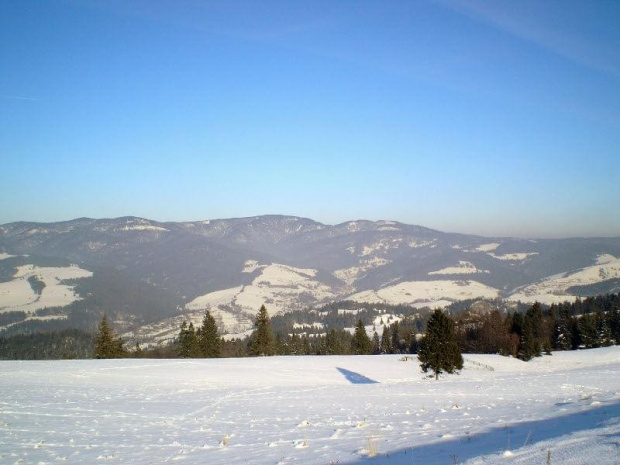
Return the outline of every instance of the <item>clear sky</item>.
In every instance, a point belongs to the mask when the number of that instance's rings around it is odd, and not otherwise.
[[[162,221],[177,221],[288,213],[332,224],[355,219],[390,219],[454,232],[531,237],[620,236],[620,2],[582,0],[401,1],[196,1],[118,0],[82,1],[2,0],[0,10],[0,223],[134,215]]]

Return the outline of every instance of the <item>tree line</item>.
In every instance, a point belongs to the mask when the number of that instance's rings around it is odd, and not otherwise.
[[[455,320],[455,334],[458,345],[463,352],[474,353],[495,353],[514,356],[526,361],[545,353],[550,354],[552,350],[571,350],[609,346],[620,343],[620,301],[619,294],[612,294],[601,296],[557,304],[546,307],[537,302],[531,305],[524,314],[518,312],[510,313],[503,316],[497,311],[481,314],[466,312],[460,313]]]
[[[321,329],[321,333],[297,333],[289,329],[274,331],[273,319],[269,317],[267,310],[263,305],[255,318],[255,330],[249,338],[226,339],[219,334],[215,320],[207,310],[200,327],[194,328],[192,323],[182,322],[175,343],[167,347],[141,348],[138,344],[133,348],[128,348],[122,339],[115,335],[105,314],[101,320],[94,337],[82,331],[68,330],[0,338],[0,358],[20,359],[145,357],[152,358],[236,357],[282,355],[361,355],[401,353],[405,354],[424,353],[424,339],[419,339],[421,333],[426,333],[428,339],[431,320],[438,318],[435,311],[428,319],[413,315],[384,325],[380,336],[375,330],[369,338],[363,319],[368,323],[371,314],[370,310],[356,314],[357,320],[353,333],[341,328]],[[527,360],[553,350],[571,350],[620,344],[620,293],[546,306],[536,303],[528,307],[526,311],[502,314],[498,311],[479,312],[464,310],[451,317],[446,311],[441,313],[450,321],[455,342],[462,353],[497,353]],[[345,316],[351,322],[352,313]],[[281,321],[279,316],[274,320]]]

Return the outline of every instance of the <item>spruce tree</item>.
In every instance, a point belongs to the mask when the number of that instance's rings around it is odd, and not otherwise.
[[[558,350],[570,350],[572,346],[571,316],[568,308],[562,307],[559,311],[559,313],[555,321],[554,334],[554,340],[553,347]]]
[[[256,329],[252,336],[249,351],[250,355],[259,356],[270,356],[275,354],[275,342],[271,326],[271,321],[267,311],[264,305],[262,305],[257,315],[255,324]]]
[[[421,363],[422,370],[426,373],[429,369],[434,372],[436,380],[442,372],[452,373],[463,368],[463,359],[455,339],[454,328],[454,324],[452,320],[440,310],[436,309],[428,321],[426,334],[419,344],[419,348],[418,357]]]
[[[396,321],[391,325],[392,337],[392,343],[393,353],[401,353],[401,348],[402,350],[400,339],[400,330],[398,321]]]
[[[382,335],[381,344],[381,349],[382,353],[387,354],[391,354],[393,351],[390,328],[386,325],[384,328]]]
[[[200,355],[203,357],[212,358],[220,356],[220,338],[215,320],[208,310],[206,312],[202,324],[198,338],[198,343],[200,350]]]
[[[176,351],[179,358],[189,358],[198,357],[200,354],[200,349],[198,343],[198,339],[192,322],[188,326],[186,321],[183,321],[180,328],[179,338],[178,338]]]
[[[581,338],[581,343],[587,348],[594,348],[599,347],[599,337],[596,322],[596,318],[591,314],[584,314],[579,320],[579,331]]]
[[[537,354],[537,343],[535,338],[533,324],[533,320],[526,316],[523,320],[522,332],[518,355],[520,359],[527,361],[536,356],[540,356],[540,350]]]
[[[372,354],[377,355],[381,353],[380,339],[376,331],[375,331],[373,335],[372,344]]]
[[[351,344],[351,349],[353,354],[360,355],[367,355],[372,354],[372,344],[366,332],[366,330],[361,320],[358,320],[353,337]]]
[[[94,349],[93,358],[100,359],[120,358],[125,355],[125,351],[123,348],[123,343],[122,339],[114,334],[108,322],[106,314],[104,314],[95,334],[94,341]]]

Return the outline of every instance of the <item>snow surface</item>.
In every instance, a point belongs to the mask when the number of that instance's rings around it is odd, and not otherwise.
[[[489,273],[491,271],[477,269],[471,262],[465,261],[459,261],[458,266],[448,267],[439,270],[427,273],[429,275],[439,275],[462,274]]]
[[[538,252],[531,252],[527,253],[523,252],[521,253],[512,253],[499,255],[492,253],[488,253],[488,255],[496,259],[506,261],[522,261],[527,259],[532,256],[538,255]]]
[[[12,255],[2,252],[0,252],[0,260],[3,260],[9,258],[14,257],[14,255]]]
[[[499,243],[489,243],[487,244],[483,244],[476,248],[475,250],[481,252],[490,252],[497,249],[500,245]]]
[[[82,269],[75,265],[64,267],[39,267],[31,264],[18,267],[12,281],[0,283],[0,313],[11,311],[21,311],[31,313],[37,310],[50,307],[62,307],[81,299],[74,291],[74,285],[63,284],[64,280],[92,277],[92,272]],[[36,295],[27,279],[33,276],[46,284],[40,295]]]
[[[460,375],[442,376],[438,382],[423,375],[412,355],[407,362],[400,356],[281,357],[205,360],[0,361],[0,463],[94,463],[153,464],[167,463],[204,464],[351,464],[424,465],[445,464],[488,465],[503,464],[538,465],[546,463],[549,450],[552,464],[578,464],[617,465],[620,461],[620,347],[554,354],[527,363],[494,355],[465,355],[465,367]]]
[[[576,298],[568,292],[568,289],[575,286],[589,285],[616,278],[620,278],[620,258],[612,261],[605,260],[605,264],[599,264],[584,268],[573,273],[564,273],[546,278],[540,282],[522,288],[510,295],[509,300],[527,302],[532,303],[536,301],[547,304],[558,303],[566,301],[572,301]]]
[[[348,285],[352,285],[359,278],[364,276],[366,272],[372,269],[389,264],[392,261],[379,257],[374,257],[369,259],[361,259],[359,266],[351,267],[337,270],[333,273],[335,277],[343,281]]]
[[[129,225],[125,226],[116,230],[120,231],[164,231],[169,232],[169,229],[153,225],[147,224],[139,224],[137,225]]]
[[[436,280],[432,281],[416,281],[404,282],[378,290],[362,291],[351,296],[347,299],[359,302],[375,302],[393,304],[407,304],[419,307],[427,306],[434,307],[443,307],[455,301],[481,297],[486,298],[496,298],[500,292],[496,289],[473,280],[454,281],[450,280]]]
[[[607,264],[615,261],[619,259],[618,258],[610,254],[602,254],[597,256],[596,260],[596,264],[602,265],[603,264]]]

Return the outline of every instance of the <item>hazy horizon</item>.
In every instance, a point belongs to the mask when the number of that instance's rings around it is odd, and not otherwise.
[[[620,236],[620,183],[620,3],[448,0],[409,2],[310,2],[110,1],[54,0],[34,3],[10,0],[0,3],[0,57],[6,69],[0,76],[0,151],[4,154],[0,177],[0,225],[17,221],[54,222],[82,217],[107,218],[134,216],[165,221],[247,217],[271,213],[306,217],[331,225],[359,218],[392,220],[439,230],[492,237],[555,238]]]

